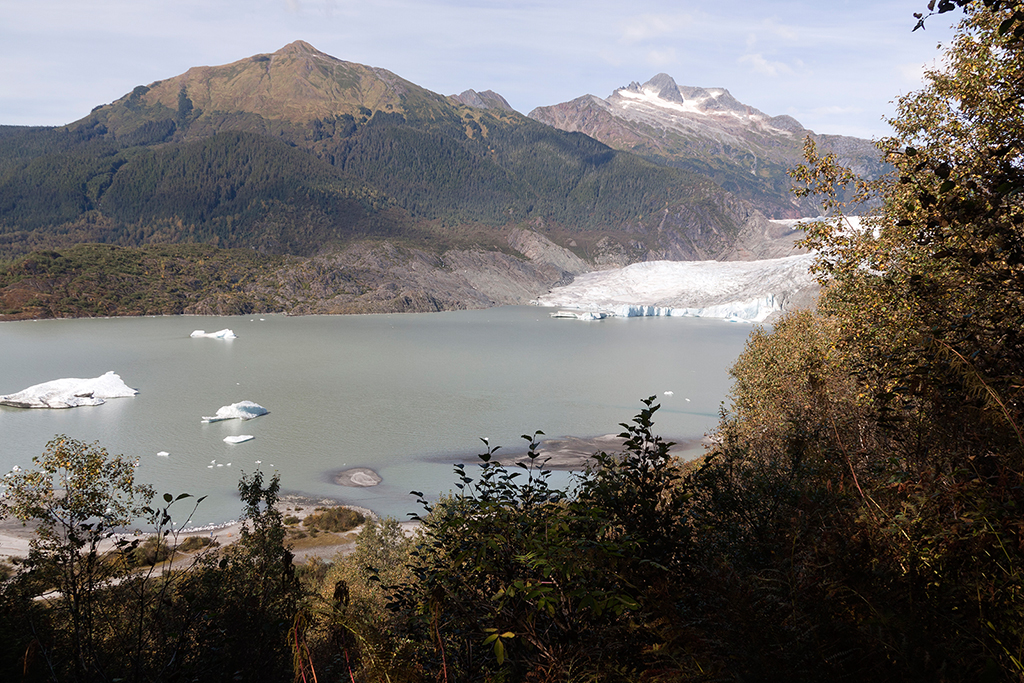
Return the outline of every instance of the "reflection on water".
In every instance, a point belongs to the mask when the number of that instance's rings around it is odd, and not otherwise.
[[[728,387],[727,369],[739,353],[751,328],[717,320],[677,318],[634,318],[586,322],[551,319],[544,308],[509,307],[479,311],[371,316],[251,317],[200,318],[180,317],[21,322],[0,324],[0,395],[60,377],[94,377],[112,369],[140,393],[137,397],[111,400],[102,406],[60,410],[24,410],[0,407],[0,470],[29,465],[56,433],[100,443],[111,452],[140,457],[139,478],[163,492],[207,495],[195,523],[220,522],[238,516],[237,480],[243,471],[280,472],[284,491],[339,499],[403,519],[417,508],[409,490],[446,491],[452,487],[451,461],[480,451],[480,437],[489,437],[492,444],[518,445],[520,434],[541,430],[550,437],[613,434],[640,409],[639,398],[657,394],[663,406],[656,421],[657,432],[673,440],[698,437],[714,426]],[[269,414],[250,421],[199,422],[220,407],[248,399],[268,408]],[[377,471],[383,482],[368,488],[340,487],[332,479],[337,471],[363,467]],[[189,338],[196,328],[235,330],[237,340]],[[254,440],[235,445],[224,443],[225,436],[251,433]]]

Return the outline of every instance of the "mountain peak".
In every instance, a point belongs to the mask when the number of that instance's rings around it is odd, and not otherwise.
[[[514,111],[511,105],[501,95],[490,90],[480,92],[470,89],[458,95],[452,95],[448,98],[468,106],[483,109],[494,109],[499,110]]]
[[[328,55],[318,50],[313,46],[305,41],[301,40],[296,40],[284,46],[273,54],[278,56],[291,55],[311,55],[321,57],[328,57]]]
[[[649,88],[657,92],[659,97],[664,100],[679,103],[683,103],[683,99],[678,86],[672,77],[664,73],[659,73],[644,84],[644,89]]]
[[[306,41],[296,40],[271,53],[258,54],[226,65],[195,67],[180,75],[154,83],[122,98],[125,111],[115,117],[137,120],[139,115],[151,119],[177,113],[179,136],[184,134],[183,124],[198,124],[197,131],[236,125],[240,116],[259,131],[281,125],[305,125],[313,121],[345,115],[360,117],[364,110],[404,114],[409,105],[432,111],[447,106],[441,97],[400,78],[387,70],[344,61],[320,51]]]

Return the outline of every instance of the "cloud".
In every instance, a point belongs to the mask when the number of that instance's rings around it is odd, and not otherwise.
[[[645,14],[627,20],[622,30],[621,40],[627,44],[632,44],[646,42],[662,36],[677,33],[692,23],[691,15],[681,14],[670,15],[666,14]]]
[[[753,72],[762,75],[772,77],[777,77],[783,74],[792,74],[793,70],[789,66],[782,62],[772,62],[768,60],[760,53],[748,53],[739,57],[736,61],[740,64],[749,66]]]
[[[769,18],[761,22],[760,28],[771,35],[776,39],[792,42],[796,42],[800,40],[805,36],[806,32],[796,27],[777,23],[776,20]]]
[[[821,117],[830,116],[841,116],[861,113],[862,109],[858,107],[833,105],[817,107],[809,111],[812,115]]]
[[[675,48],[667,48],[663,49],[653,49],[647,52],[647,62],[652,66],[660,68],[670,66],[678,63],[676,52]]]
[[[897,69],[900,76],[903,81],[914,88],[919,88],[924,86],[926,82],[926,72],[933,72],[942,73],[947,70],[948,66],[943,60],[934,59],[929,62],[923,63],[906,63],[899,65]]]

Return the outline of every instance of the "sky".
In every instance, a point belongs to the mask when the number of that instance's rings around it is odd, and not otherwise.
[[[0,125],[64,125],[86,116],[94,107],[120,98],[135,87],[178,75],[193,66],[226,64],[260,53],[271,53],[300,38],[338,59],[383,68],[432,91],[447,95],[470,90],[499,92],[521,113],[591,94],[606,98],[617,88],[667,72],[681,85],[726,88],[738,100],[772,116],[789,114],[814,132],[875,138],[887,135],[896,97],[920,88],[923,68],[935,66],[959,12],[930,18],[924,31],[912,32],[914,12],[925,11],[927,0],[733,0],[729,2],[631,0],[0,0]]]

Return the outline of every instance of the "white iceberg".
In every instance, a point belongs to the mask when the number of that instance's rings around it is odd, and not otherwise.
[[[538,305],[580,311],[577,319],[593,319],[603,315],[622,317],[651,316],[676,316],[709,317],[761,322],[772,314],[786,309],[794,298],[817,287],[817,282],[809,270],[815,256],[810,253],[775,259],[726,262],[709,261],[695,262],[657,261],[638,263],[619,269],[580,274],[570,285],[556,288],[532,302]],[[572,317],[571,311],[556,312],[556,317]]]
[[[232,419],[236,419],[249,420],[267,414],[269,411],[260,405],[251,401],[246,400],[223,407],[218,409],[215,416],[204,416],[201,422],[209,423]]]
[[[235,436],[229,436],[224,438],[223,441],[230,444],[236,444],[245,442],[254,439],[254,435],[237,435]],[[232,465],[228,462],[228,466]]]
[[[118,374],[109,371],[100,377],[87,379],[75,378],[59,379],[31,386],[17,393],[0,396],[0,404],[22,408],[69,408],[83,406],[102,405],[106,399],[135,396],[139,391],[127,386]]]
[[[194,330],[190,335],[190,337],[195,338],[233,339],[238,338],[231,329],[226,328],[221,330],[207,333],[205,330]]]

